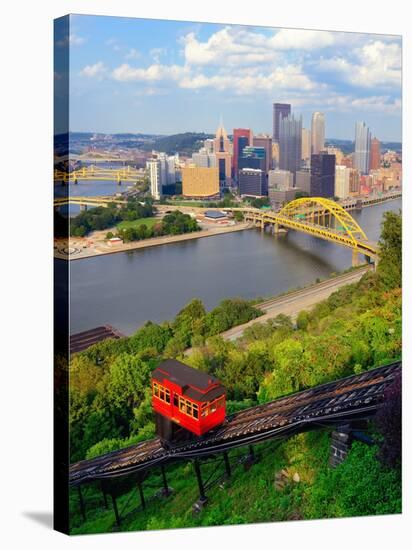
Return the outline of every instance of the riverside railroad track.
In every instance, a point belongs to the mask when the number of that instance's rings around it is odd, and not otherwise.
[[[201,437],[169,449],[164,448],[158,438],[154,439],[89,460],[85,460],[71,465],[69,472],[69,483],[73,486],[92,481],[120,477],[180,459],[194,459],[227,451],[236,447],[251,445],[270,439],[283,438],[300,432],[359,419],[369,418],[374,414],[384,398],[384,391],[401,372],[401,361],[394,363],[318,386],[244,410],[228,417],[223,424]]]

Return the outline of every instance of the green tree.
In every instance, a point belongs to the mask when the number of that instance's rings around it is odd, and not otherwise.
[[[379,254],[378,273],[381,280],[386,288],[402,287],[402,219],[401,212],[397,213],[389,211],[384,214],[384,218],[382,224],[381,236],[379,242]]]

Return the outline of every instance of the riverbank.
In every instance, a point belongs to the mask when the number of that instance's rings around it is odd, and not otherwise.
[[[358,282],[365,273],[373,268],[369,263],[345,274],[334,276],[324,281],[313,284],[305,288],[289,292],[285,294],[253,304],[265,314],[241,325],[236,326],[219,334],[224,340],[235,340],[241,337],[246,329],[257,323],[264,323],[280,314],[288,315],[294,320],[300,311],[311,309],[320,302],[326,299],[334,292],[343,286]],[[190,355],[194,348],[190,348],[185,351],[185,355]]]
[[[285,295],[281,296],[256,304],[256,307],[265,312],[264,315],[244,324],[233,328],[221,334],[222,338],[229,340],[234,340],[238,338],[243,334],[244,330],[257,322],[263,323],[281,314],[288,315],[294,320],[301,310],[310,310],[318,303],[328,298],[334,292],[341,287],[353,283],[358,282],[365,273],[374,267],[369,264],[348,273],[317,283],[306,288],[290,292]]]
[[[126,243],[122,243],[110,246],[105,239],[107,231],[97,231],[88,237],[82,238],[69,238],[69,246],[65,240],[56,240],[54,247],[54,256],[60,259],[78,260],[88,258],[153,247],[207,237],[210,237],[244,230],[253,227],[248,223],[237,223],[237,224],[226,226],[213,226],[206,229],[204,228],[199,231],[177,235],[170,235]]]

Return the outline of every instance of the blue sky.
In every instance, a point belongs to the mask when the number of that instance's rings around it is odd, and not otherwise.
[[[74,15],[70,17],[70,127],[71,131],[120,132],[138,132],[168,134],[189,131],[215,132],[221,115],[228,133],[235,127],[250,127],[256,132],[272,132],[272,105],[274,101],[291,103],[294,112],[303,116],[304,126],[309,127],[311,113],[316,110],[326,113],[326,137],[353,139],[355,122],[362,119],[369,125],[374,135],[383,140],[401,140],[401,38],[396,36],[240,26],[93,16]]]

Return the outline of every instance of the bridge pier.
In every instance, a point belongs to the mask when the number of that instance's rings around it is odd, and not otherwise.
[[[359,265],[360,263],[359,253],[357,249],[353,249],[352,252],[352,267],[355,267]]]
[[[331,437],[331,445],[330,452],[329,465],[334,468],[343,462],[346,458],[351,446],[353,437],[352,438],[351,428],[350,424],[345,424],[337,427],[335,431],[332,432]]]
[[[85,204],[80,204],[80,211],[87,211],[87,205]]]

